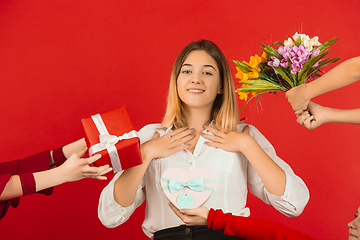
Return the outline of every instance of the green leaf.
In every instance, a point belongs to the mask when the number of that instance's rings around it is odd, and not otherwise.
[[[258,85],[250,85],[245,87],[237,89],[236,92],[252,92],[269,91],[284,91],[284,89],[277,87],[270,86]]]
[[[270,46],[266,45],[260,43],[260,44],[263,48],[261,49],[269,56],[273,56],[279,59],[282,59],[282,57],[275,49]]]
[[[284,44],[283,43],[279,41],[276,41],[270,45],[284,46]]]
[[[245,63],[240,61],[234,60],[233,61],[238,68],[243,72],[245,73],[253,71],[252,70],[252,68]]]
[[[321,51],[320,52],[326,49],[332,45],[340,39],[338,38],[333,38],[331,39],[318,47],[317,49]]]
[[[299,47],[301,43],[301,38],[299,35],[298,38],[295,44],[298,48]]]
[[[287,82],[291,87],[294,87],[294,84],[291,78],[291,74],[290,77],[288,74],[290,74],[289,72],[287,75],[286,71],[281,67],[273,67]]]

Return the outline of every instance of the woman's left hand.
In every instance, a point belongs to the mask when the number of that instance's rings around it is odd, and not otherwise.
[[[210,210],[205,207],[199,207],[192,209],[182,209],[180,210],[174,206],[170,201],[169,203],[170,208],[174,211],[174,212],[185,224],[189,226],[196,225],[207,225],[207,223],[209,211]]]
[[[234,152],[241,151],[245,149],[246,143],[249,139],[253,139],[252,138],[249,133],[249,127],[245,126],[242,133],[231,131],[228,133],[224,133],[212,127],[208,126],[204,126],[205,129],[214,134],[214,136],[209,134],[203,133],[202,132],[201,136],[207,139],[213,141],[211,142],[206,142],[207,145],[213,147],[222,149],[229,152]]]

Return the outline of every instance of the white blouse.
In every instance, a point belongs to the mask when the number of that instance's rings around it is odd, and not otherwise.
[[[110,228],[116,227],[128,220],[136,208],[140,206],[146,198],[146,208],[145,217],[142,227],[144,232],[149,238],[153,238],[154,232],[166,228],[174,227],[184,224],[168,206],[168,201],[161,189],[160,180],[162,173],[169,168],[178,167],[190,172],[197,168],[207,168],[214,174],[216,181],[213,193],[203,206],[208,208],[221,209],[225,212],[230,212],[235,215],[250,216],[250,210],[246,206],[248,187],[250,192],[285,215],[291,217],[300,215],[309,200],[309,192],[303,180],[295,175],[290,166],[277,156],[275,150],[265,137],[253,126],[249,125],[250,134],[259,144],[262,148],[286,173],[286,185],[284,195],[280,197],[270,194],[265,188],[259,176],[247,159],[241,152],[234,153],[207,146],[204,142],[208,140],[200,136],[193,154],[187,150],[179,151],[168,157],[159,159],[152,159],[141,181],[133,205],[124,208],[113,199],[114,183],[123,172],[117,173],[111,181],[103,190],[99,199],[98,216],[103,225]],[[173,130],[162,127],[158,124],[151,124],[142,128],[139,132],[141,144],[150,140],[157,130],[161,136]],[[241,133],[246,124],[238,124],[237,131]],[[212,134],[205,129],[205,133]],[[146,195],[142,189],[146,188]]]

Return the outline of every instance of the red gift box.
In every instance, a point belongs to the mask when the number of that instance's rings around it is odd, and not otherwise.
[[[131,120],[127,110],[124,106],[105,113],[97,114],[81,120],[85,136],[86,143],[89,149],[89,155],[99,154],[103,155],[100,159],[94,162],[94,165],[98,167],[107,164],[113,167],[113,173],[142,164],[142,159],[140,149],[140,140]]]

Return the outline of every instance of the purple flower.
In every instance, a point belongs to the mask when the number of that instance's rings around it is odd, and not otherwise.
[[[311,55],[311,58],[314,58],[320,54],[320,50],[319,50],[316,48],[314,48]]]
[[[291,68],[292,67],[291,73],[294,74],[295,74],[301,71],[302,67],[302,64],[299,62],[295,60],[293,61],[292,62]]]
[[[286,59],[282,59],[280,63],[280,67],[281,66],[285,68],[289,66],[288,60]]]
[[[274,67],[278,67],[280,63],[280,60],[272,56],[270,57],[272,60],[273,61],[269,61],[268,64],[269,66]]]
[[[292,49],[293,51],[299,59],[299,63],[300,61],[302,65],[303,64],[308,60],[310,54],[309,53],[308,47],[306,47],[302,44],[301,43],[299,47],[295,46]]]

